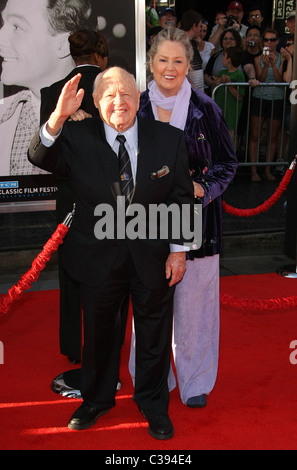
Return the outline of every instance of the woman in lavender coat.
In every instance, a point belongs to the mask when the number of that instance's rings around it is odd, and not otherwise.
[[[183,31],[173,28],[166,28],[157,35],[150,51],[150,64],[154,79],[148,86],[147,90],[141,95],[139,114],[142,118],[161,120],[184,130],[186,144],[189,156],[189,171],[192,176],[195,196],[201,199],[203,205],[202,216],[202,246],[197,250],[191,250],[187,256],[187,269],[182,281],[176,286],[174,308],[173,351],[180,395],[183,403],[191,407],[202,407],[206,405],[207,396],[212,390],[216,381],[218,367],[219,345],[219,313],[220,309],[219,288],[219,256],[222,250],[222,196],[235,174],[237,167],[237,160],[226,123],[220,109],[209,97],[192,87],[186,77],[190,66],[192,51],[188,37]],[[133,377],[134,349],[132,344],[130,362],[130,372]],[[169,382],[171,390],[174,378],[172,373]]]

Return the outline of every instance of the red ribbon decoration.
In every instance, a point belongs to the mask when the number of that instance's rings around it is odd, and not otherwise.
[[[287,188],[293,174],[296,164],[296,156],[295,159],[287,170],[278,187],[273,195],[262,204],[256,208],[248,209],[241,209],[235,208],[231,206],[224,201],[223,202],[223,209],[229,214],[239,217],[249,217],[257,215],[268,210],[280,197]]]

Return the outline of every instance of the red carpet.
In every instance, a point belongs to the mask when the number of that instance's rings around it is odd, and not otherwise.
[[[221,323],[220,366],[216,387],[209,397],[207,407],[201,410],[190,409],[181,404],[177,390],[171,393],[170,414],[175,427],[175,437],[168,441],[157,441],[150,437],[147,430],[147,424],[132,400],[133,389],[127,369],[130,334],[129,330],[123,351],[121,372],[122,390],[117,394],[117,406],[101,418],[94,427],[86,431],[72,431],[67,428],[68,420],[78,405],[79,401],[63,398],[53,393],[50,388],[51,381],[57,374],[70,368],[66,359],[60,355],[58,345],[58,291],[25,293],[5,316],[0,317],[0,340],[4,346],[4,365],[0,364],[0,420],[1,424],[0,450],[19,450],[70,449],[138,450],[249,449],[297,449],[297,365],[290,364],[290,343],[297,338],[297,308],[261,312],[241,311],[222,304]],[[297,280],[280,277],[276,274],[263,275],[222,277],[221,282],[221,292],[230,295],[262,299],[286,296],[295,296],[297,292]]]

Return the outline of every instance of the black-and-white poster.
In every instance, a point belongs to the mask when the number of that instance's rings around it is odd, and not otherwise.
[[[133,0],[114,0],[110,3],[99,0],[0,0],[1,23],[0,28],[0,94],[0,204],[5,203],[55,199],[56,186],[55,177],[31,165],[27,158],[27,151],[30,140],[40,125],[40,90],[65,77],[75,66],[69,50],[68,34],[83,29],[99,30],[104,36],[109,48],[108,66],[119,65],[136,75],[136,18],[138,3]],[[145,0],[140,0],[141,5]]]

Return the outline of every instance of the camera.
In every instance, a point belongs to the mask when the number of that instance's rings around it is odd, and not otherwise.
[[[235,15],[229,15],[231,16],[227,16],[226,19],[227,20],[226,23],[227,27],[231,27],[235,22],[238,22],[237,17],[233,16]]]
[[[263,55],[265,56],[269,56],[270,51],[269,48],[270,47],[264,47],[263,50]]]
[[[257,44],[254,42],[256,41],[250,40],[247,45],[249,46],[247,47],[253,47]]]

